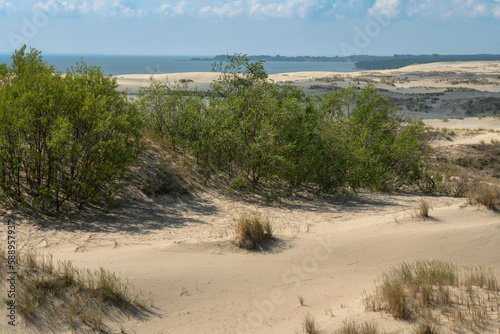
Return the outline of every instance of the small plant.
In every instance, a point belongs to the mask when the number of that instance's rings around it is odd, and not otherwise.
[[[301,295],[299,296],[298,297],[299,301],[301,306],[304,306],[304,299],[302,295]]]
[[[310,334],[317,334],[319,331],[315,321],[314,317],[312,316],[308,313],[305,317],[304,321],[303,322],[303,328],[305,333]]]
[[[481,204],[490,209],[494,209],[498,205],[500,197],[500,189],[494,185],[490,185],[482,183],[480,184],[469,192],[468,199],[469,204],[473,205],[477,204]]]
[[[421,198],[418,202],[418,215],[424,219],[428,217],[429,215],[429,211],[431,207],[431,206],[427,199],[423,198]]]
[[[353,320],[345,320],[341,328],[337,333],[340,334],[376,334],[380,333],[376,325],[375,325],[371,323],[367,322],[363,324],[358,324]]]
[[[420,323],[415,330],[414,334],[439,334],[440,332],[438,328],[432,324],[428,323]]]
[[[291,234],[293,238],[297,237],[298,233],[299,235],[300,229],[300,224],[298,224],[296,225],[294,224],[290,226],[291,232]]]
[[[264,239],[272,237],[273,233],[273,227],[271,222],[268,217],[264,217],[257,211],[245,211],[240,213],[236,228],[236,233],[235,244],[239,247],[249,249],[253,249],[261,243]]]

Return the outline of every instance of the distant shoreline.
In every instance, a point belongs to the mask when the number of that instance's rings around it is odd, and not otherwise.
[[[500,61],[500,55],[490,54],[456,55],[441,55],[437,54],[427,55],[400,55],[396,54],[391,56],[354,55],[341,57],[339,56],[330,57],[324,56],[286,56],[254,55],[246,56],[252,61],[275,62],[341,62],[351,62],[355,63],[354,70],[373,70],[396,69],[416,64],[424,64],[440,62],[461,61]],[[191,61],[223,61],[227,59],[228,55],[218,55],[212,58],[201,58],[197,57],[191,58]]]

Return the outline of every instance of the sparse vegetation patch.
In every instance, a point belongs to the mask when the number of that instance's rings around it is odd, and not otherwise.
[[[336,332],[338,334],[377,334],[381,333],[375,324],[368,322],[364,322],[366,323],[359,324],[353,320],[345,320],[342,325],[341,329]]]
[[[68,261],[55,263],[51,256],[41,255],[30,250],[17,255],[17,268],[16,305],[19,314],[27,324],[34,324],[52,327],[57,326],[65,327],[71,330],[90,330],[96,332],[100,332],[106,329],[106,318],[115,312],[116,314],[124,312],[130,316],[146,314],[153,302],[151,296],[145,296],[143,292],[137,291],[125,281],[114,274],[102,268],[98,271],[80,270],[76,268]],[[1,270],[0,277],[3,281],[5,271]],[[3,267],[5,263],[0,255]]]
[[[450,262],[437,261],[416,261],[412,263],[403,263],[387,272],[380,277],[373,293],[366,297],[366,310],[389,312],[396,319],[410,320],[418,322],[417,333],[437,333],[442,324],[441,317],[445,317],[449,320],[446,324],[447,331],[468,331],[475,332],[480,331],[490,325],[499,325],[500,305],[500,291],[496,274],[492,270],[481,267],[458,267]]]

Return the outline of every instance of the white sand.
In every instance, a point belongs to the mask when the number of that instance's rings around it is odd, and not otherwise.
[[[416,202],[421,196],[407,195],[384,195],[362,194],[359,199],[345,205],[318,201],[293,202],[281,207],[259,207],[272,218],[276,227],[276,243],[266,251],[254,253],[240,250],[230,244],[237,213],[250,205],[207,196],[197,203],[170,205],[171,217],[166,216],[156,222],[166,227],[155,230],[145,229],[136,233],[75,231],[41,231],[25,223],[18,232],[31,245],[43,253],[52,253],[58,259],[72,260],[76,267],[95,269],[102,267],[114,271],[137,287],[154,293],[157,316],[152,316],[146,321],[122,319],[123,326],[139,333],[171,332],[176,333],[234,333],[237,328],[244,329],[242,333],[293,333],[301,331],[301,322],[305,313],[313,314],[321,328],[329,331],[338,328],[346,317],[373,318],[387,331],[411,327],[404,323],[381,319],[379,314],[364,311],[362,300],[363,291],[371,288],[376,277],[388,268],[401,262],[419,259],[440,259],[464,265],[485,265],[500,271],[500,221],[496,213],[477,207],[460,207],[466,200],[454,198],[430,198],[434,208],[426,221],[414,217]],[[184,227],[169,226],[169,221],[182,214],[187,221]],[[204,214],[200,203],[209,204],[212,209]],[[298,296],[303,296],[306,306],[300,306]],[[336,317],[326,314],[325,310],[330,310]],[[113,329],[118,330],[118,322]]]

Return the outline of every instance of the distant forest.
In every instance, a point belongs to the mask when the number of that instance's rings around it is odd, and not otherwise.
[[[439,62],[466,61],[487,61],[500,60],[500,55],[490,55],[484,54],[482,55],[434,55],[426,57],[409,55],[405,58],[399,57],[391,59],[362,61],[356,62],[355,69],[370,70],[396,69],[415,64],[421,64]]]
[[[485,61],[500,60],[500,55],[483,54],[471,55],[441,55],[437,54],[427,55],[412,55],[408,54],[404,55],[396,54],[392,56],[383,56],[355,55],[343,57],[335,56],[336,57],[316,56],[296,56],[292,57],[286,56],[255,55],[247,56],[251,61],[263,61],[267,62],[274,61],[307,62],[355,62],[355,69],[366,70],[396,69],[414,64],[420,64],[436,62],[461,61]],[[192,58],[191,61],[220,61],[227,60],[227,55],[218,55],[212,58]]]

